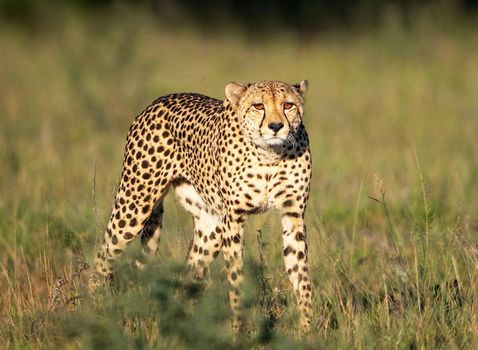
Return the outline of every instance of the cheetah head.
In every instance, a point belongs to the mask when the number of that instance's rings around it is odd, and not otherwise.
[[[295,141],[294,135],[300,125],[302,120],[304,99],[303,95],[307,87],[307,81],[303,80],[293,85],[277,81],[261,81],[251,84],[243,84],[232,82],[227,85],[225,89],[226,96],[236,114],[241,118],[245,134],[249,136],[256,145],[264,147],[270,147],[274,148],[289,144]]]

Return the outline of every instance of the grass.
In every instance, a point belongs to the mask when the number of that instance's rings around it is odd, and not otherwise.
[[[464,25],[438,25],[425,17],[417,20],[412,30],[403,30],[392,21],[376,33],[358,31],[353,35],[328,33],[299,39],[286,33],[254,40],[238,33],[207,35],[187,28],[177,29],[153,22],[146,13],[119,9],[109,14],[89,16],[67,13],[33,32],[3,24],[0,31],[0,294],[0,341],[7,348],[226,348],[447,348],[476,348],[478,344],[478,136],[478,78],[478,33],[475,27]],[[171,195],[166,201],[164,233],[158,256],[143,273],[129,268],[131,257],[138,253],[137,243],[120,263],[117,291],[103,290],[93,295],[86,292],[84,262],[91,264],[94,248],[107,221],[120,171],[125,136],[133,117],[158,96],[175,91],[194,91],[222,98],[226,82],[277,79],[293,82],[309,78],[305,122],[311,136],[314,165],[312,191],[307,216],[311,270],[316,296],[314,330],[308,337],[297,335],[295,306],[283,267],[279,220],[275,213],[252,217],[247,224],[246,253],[249,275],[245,309],[254,330],[251,336],[234,340],[229,331],[225,273],[222,258],[213,264],[207,286],[192,284],[184,270],[185,257],[193,223]]]

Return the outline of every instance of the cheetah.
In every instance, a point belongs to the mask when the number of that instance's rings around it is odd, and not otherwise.
[[[194,217],[194,234],[186,260],[197,278],[204,278],[211,262],[222,252],[226,264],[233,329],[237,332],[242,324],[240,314],[240,285],[243,278],[243,225],[248,215],[275,209],[280,210],[283,229],[283,252],[287,274],[297,297],[300,316],[300,329],[309,331],[312,311],[312,291],[308,265],[308,254],[304,216],[309,195],[311,172],[311,157],[308,136],[302,121],[304,100],[307,84],[305,80],[292,85],[278,81],[260,81],[250,84],[230,83],[226,85],[224,101],[193,93],[171,94],[157,99],[137,117],[129,130],[125,147],[123,169],[113,209],[96,260],[96,271],[108,281],[113,274],[112,264],[134,238],[140,236],[144,258],[136,263],[141,266],[145,258],[157,252],[162,226],[164,198],[169,189],[173,188],[181,203]]]

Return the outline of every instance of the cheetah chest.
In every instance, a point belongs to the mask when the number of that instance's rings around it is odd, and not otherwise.
[[[234,211],[238,213],[252,214],[262,212],[279,207],[275,193],[283,192],[284,182],[279,180],[281,169],[277,166],[256,166],[248,169],[242,173],[237,175],[232,187],[232,199],[230,202]],[[284,176],[283,180],[287,180]]]

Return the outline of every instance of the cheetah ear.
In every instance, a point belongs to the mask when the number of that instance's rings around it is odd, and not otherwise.
[[[302,80],[292,86],[302,97],[307,89],[308,85],[308,81],[306,80]]]
[[[236,82],[231,82],[226,85],[225,90],[226,97],[233,106],[237,106],[241,97],[247,88],[247,86],[241,84]]]

